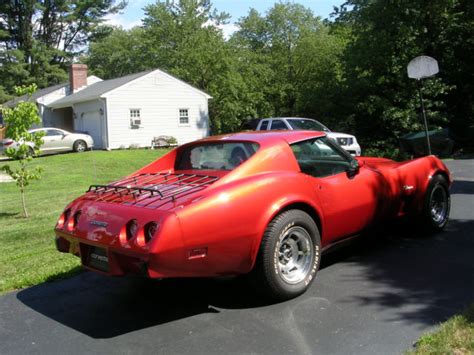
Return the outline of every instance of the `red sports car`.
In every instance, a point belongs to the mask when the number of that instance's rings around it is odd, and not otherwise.
[[[304,292],[315,278],[324,251],[333,246],[357,235],[371,226],[402,216],[413,216],[431,231],[441,230],[449,220],[451,175],[444,164],[433,155],[404,163],[381,158],[353,157],[327,138],[323,132],[305,131],[271,131],[231,134],[207,138],[178,147],[161,158],[122,180],[105,185],[92,185],[86,193],[67,206],[56,224],[56,244],[59,251],[72,253],[80,257],[85,268],[108,275],[141,274],[150,278],[209,277],[250,273],[271,296],[277,299],[291,298]]]

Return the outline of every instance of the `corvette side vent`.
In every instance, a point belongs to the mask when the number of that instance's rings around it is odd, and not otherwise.
[[[152,173],[138,175],[128,178],[106,185],[91,185],[87,192],[86,198],[96,201],[134,205],[142,207],[157,208],[190,194],[200,191],[213,183],[219,179],[218,177],[205,175],[193,174],[153,173]]]

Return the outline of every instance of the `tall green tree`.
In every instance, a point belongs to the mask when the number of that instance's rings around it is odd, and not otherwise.
[[[114,28],[109,34],[94,41],[90,44],[88,54],[81,59],[90,69],[94,74],[103,79],[109,79],[123,76],[148,69],[152,67],[149,62],[148,49],[145,45],[146,37],[145,31],[141,27],[136,27],[129,30],[125,30],[121,28]]]
[[[220,70],[221,66],[226,64],[221,59],[225,56],[223,34],[217,27],[228,20],[229,15],[225,13],[218,13],[209,0],[181,0],[177,1],[158,1],[154,4],[145,7],[145,15],[143,22],[146,33],[146,44],[148,48],[148,61],[171,71],[180,77],[206,90],[215,72]]]
[[[353,128],[353,123],[347,112],[346,102],[343,98],[345,92],[344,71],[342,59],[348,40],[348,35],[346,31],[331,31],[328,25],[324,25],[318,31],[310,32],[301,38],[295,54],[295,62],[298,69],[298,74],[295,85],[298,94],[296,107],[298,115],[316,118],[332,129],[351,132]]]
[[[288,2],[276,3],[264,16],[252,8],[246,17],[240,18],[239,29],[228,42],[235,47],[239,62],[244,63],[242,71],[246,83],[260,93],[259,102],[256,106],[258,116],[303,116],[314,117],[335,128],[345,121],[340,113],[340,103],[337,97],[340,93],[342,70],[341,59],[347,36],[344,32],[331,33],[329,27],[309,10],[301,5]]]
[[[429,122],[431,129],[461,120],[465,128],[472,120],[472,94],[473,72],[469,57],[474,48],[473,3],[468,0],[434,0],[429,2],[420,0],[400,0],[386,1],[348,0],[336,13],[336,26],[346,26],[351,28],[352,37],[345,51],[345,62],[344,75],[348,90],[344,98],[351,103],[358,135],[362,137],[364,145],[382,148],[395,146],[400,135],[421,128],[415,82],[407,78],[406,67],[411,59],[422,54],[432,56],[439,61],[440,72],[437,77],[425,81],[424,93],[426,101]]]

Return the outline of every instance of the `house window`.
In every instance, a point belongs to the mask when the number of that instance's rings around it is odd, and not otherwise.
[[[179,124],[182,125],[188,125],[189,123],[189,109],[179,109]]]
[[[132,129],[136,129],[140,127],[141,125],[141,110],[139,109],[130,109],[130,125]]]

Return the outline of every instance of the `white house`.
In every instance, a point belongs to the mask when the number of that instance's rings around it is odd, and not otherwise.
[[[208,136],[209,127],[208,100],[212,98],[207,94],[159,69],[142,72],[110,80],[102,80],[93,76],[87,76],[87,65],[73,64],[70,70],[70,82],[38,91],[34,97],[40,109],[44,126],[63,128],[69,130],[86,132],[93,137],[97,149],[113,149],[132,146],[150,147],[153,138],[163,135],[175,137],[180,145],[181,144]]]

